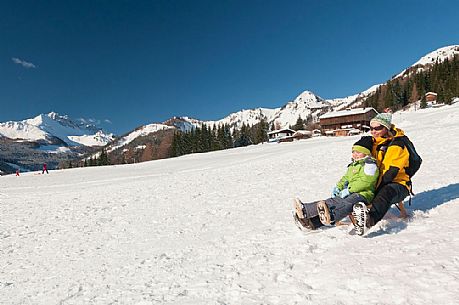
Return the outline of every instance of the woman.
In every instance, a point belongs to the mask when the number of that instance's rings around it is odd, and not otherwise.
[[[372,202],[371,208],[369,210],[365,204],[356,203],[353,208],[354,224],[357,234],[362,235],[366,233],[371,226],[373,226],[382,219],[392,205],[405,199],[409,194],[411,190],[411,181],[409,176],[405,171],[409,164],[409,152],[402,138],[404,134],[403,130],[397,128],[391,123],[392,115],[389,113],[381,113],[370,121],[370,127],[373,145],[372,146],[372,155],[377,161],[380,174],[375,197]]]

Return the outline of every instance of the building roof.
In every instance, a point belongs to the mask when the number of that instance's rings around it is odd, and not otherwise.
[[[374,111],[377,113],[377,112],[374,108],[370,107],[365,107],[367,108],[355,108],[338,111],[329,112],[319,117],[319,119],[331,118],[338,117],[353,115],[362,114],[369,113],[367,112]]]
[[[305,135],[311,135],[312,133],[312,131],[306,130],[297,130],[294,135],[300,134]]]
[[[275,130],[267,133],[268,135],[284,132],[288,132],[295,133],[295,131],[291,129],[287,128],[283,128],[285,129]]]

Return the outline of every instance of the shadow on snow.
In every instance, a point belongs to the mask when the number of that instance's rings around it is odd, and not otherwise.
[[[444,187],[419,193],[412,197],[412,201],[411,206],[408,206],[408,197],[405,201],[405,204],[408,209],[413,211],[416,210],[425,212],[452,200],[459,198],[459,183],[455,183]],[[396,207],[392,207],[389,211],[384,219],[388,221],[375,232],[372,232],[366,236],[370,238],[386,234],[390,234],[397,233],[403,230],[407,227],[407,222],[395,216],[398,212]]]

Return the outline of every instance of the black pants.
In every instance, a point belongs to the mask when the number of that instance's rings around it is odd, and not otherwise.
[[[396,183],[389,183],[381,188],[377,193],[375,197],[372,202],[372,206],[369,212],[371,219],[371,223],[375,224],[381,220],[387,212],[391,205],[399,202],[405,199],[409,194],[409,192],[406,187],[400,184]]]

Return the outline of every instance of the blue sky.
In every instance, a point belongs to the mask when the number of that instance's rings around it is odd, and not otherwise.
[[[108,127],[119,135],[143,124],[162,121],[174,116],[189,116],[207,120],[215,120],[242,109],[261,107],[273,108],[282,106],[306,89],[324,98],[344,97],[362,91],[375,84],[385,81],[433,50],[448,45],[459,44],[459,1],[378,1],[357,0],[341,1],[288,1],[250,0],[238,1],[216,0],[202,1],[145,1],[91,0],[25,1],[0,1],[0,121],[21,120],[52,111],[78,118],[108,119],[113,123]]]

